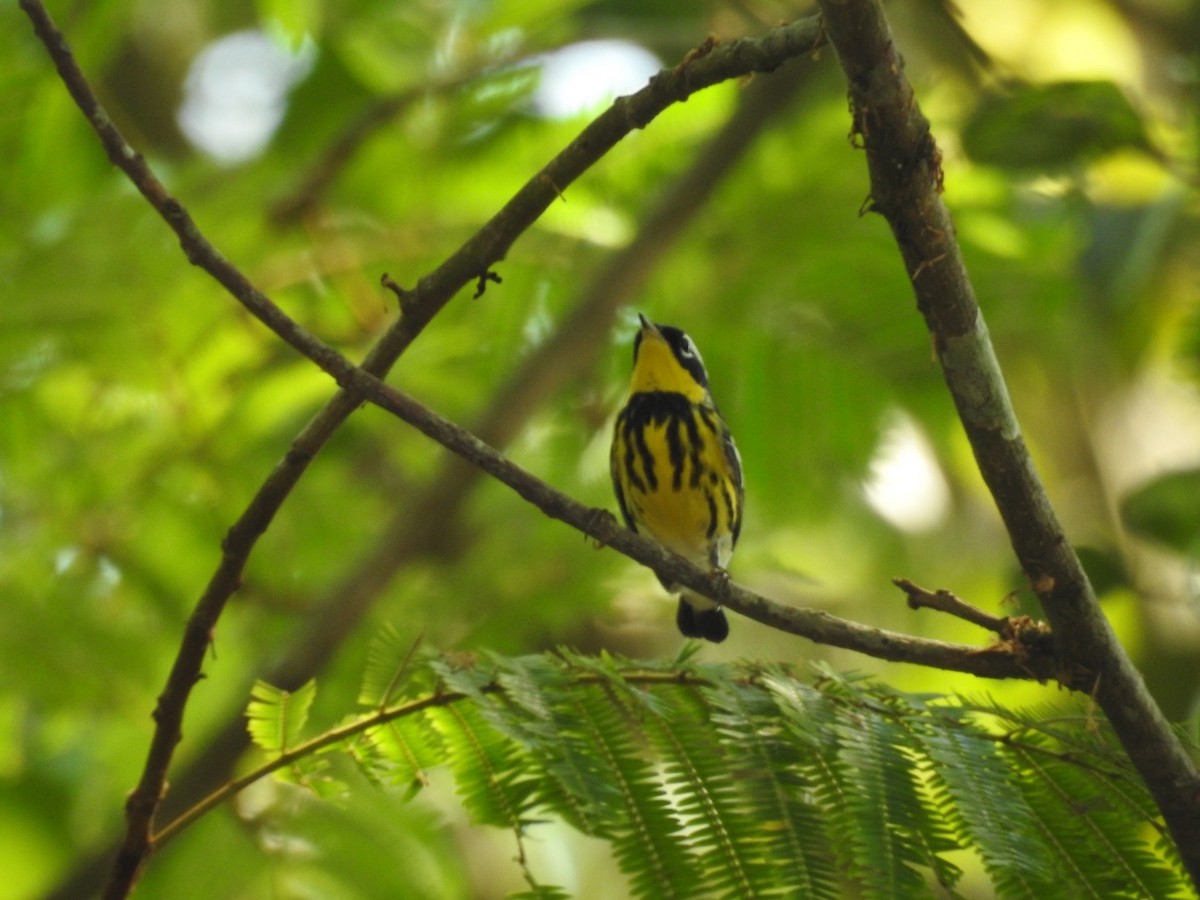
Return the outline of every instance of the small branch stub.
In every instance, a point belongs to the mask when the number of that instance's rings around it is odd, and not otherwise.
[[[994,632],[1003,639],[1011,638],[1014,632],[1012,620],[1006,617],[997,617],[959,598],[950,591],[942,589],[930,591],[905,578],[894,578],[892,583],[906,593],[909,607],[915,610],[925,608],[944,612]]]
[[[475,293],[473,295],[472,299],[477,299],[483,296],[489,282],[501,284],[503,280],[499,274],[492,270],[488,269],[478,276]]]
[[[404,288],[390,277],[386,272],[381,275],[380,281],[381,285],[395,294],[397,298],[401,314],[403,315],[411,304],[413,300],[413,292]]]

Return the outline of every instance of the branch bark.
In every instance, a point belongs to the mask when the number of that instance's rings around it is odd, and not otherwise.
[[[946,380],[981,473],[992,494],[1022,568],[1041,601],[1072,681],[1087,683],[1155,799],[1194,883],[1200,886],[1200,776],[1103,615],[1091,585],[1054,512],[1022,438],[999,365],[957,245],[950,216],[941,199],[942,181],[940,154],[903,71],[904,65],[877,0],[819,0],[828,34],[847,78],[853,121],[851,135],[866,152],[870,181],[870,209],[886,217],[899,247]]]

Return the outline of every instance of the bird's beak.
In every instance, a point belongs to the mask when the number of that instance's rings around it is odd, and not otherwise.
[[[642,330],[651,332],[658,333],[658,329],[656,325],[639,312],[639,318]]]

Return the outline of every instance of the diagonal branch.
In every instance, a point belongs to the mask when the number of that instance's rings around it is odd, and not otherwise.
[[[830,38],[847,77],[853,119],[852,136],[866,152],[871,185],[870,208],[886,217],[899,247],[951,393],[980,470],[994,498],[1022,568],[1043,605],[1062,657],[1075,671],[1074,681],[1091,683],[1091,689],[1158,804],[1194,882],[1200,886],[1200,776],[1105,619],[1091,585],[1054,512],[1022,438],[986,326],[964,266],[948,211],[941,200],[942,176],[939,151],[903,70],[903,63],[877,0],[819,0]]]
[[[728,580],[727,576],[698,567],[646,537],[621,526],[609,512],[581,505],[515,464],[468,431],[444,419],[413,398],[350,366],[337,374],[372,403],[388,411],[507,486],[551,518],[557,519],[653,570],[664,582],[685,585],[741,614],[779,630],[890,661],[915,663],[992,678],[1057,678],[1057,657],[1037,644],[1017,648],[999,645],[983,648],[916,637],[861,625],[822,611],[785,606]]]

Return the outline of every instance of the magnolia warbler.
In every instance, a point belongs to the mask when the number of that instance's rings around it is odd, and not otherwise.
[[[613,484],[623,518],[632,530],[648,535],[667,548],[699,565],[723,569],[729,562],[741,529],[744,492],[740,457],[732,437],[713,400],[701,356],[693,341],[679,328],[654,324],[639,314],[641,326],[634,340],[634,363],[629,396],[616,421],[610,459]],[[728,636],[728,623],[720,607],[708,598],[664,581],[664,588],[681,593],[676,622],[683,635],[721,642]]]

